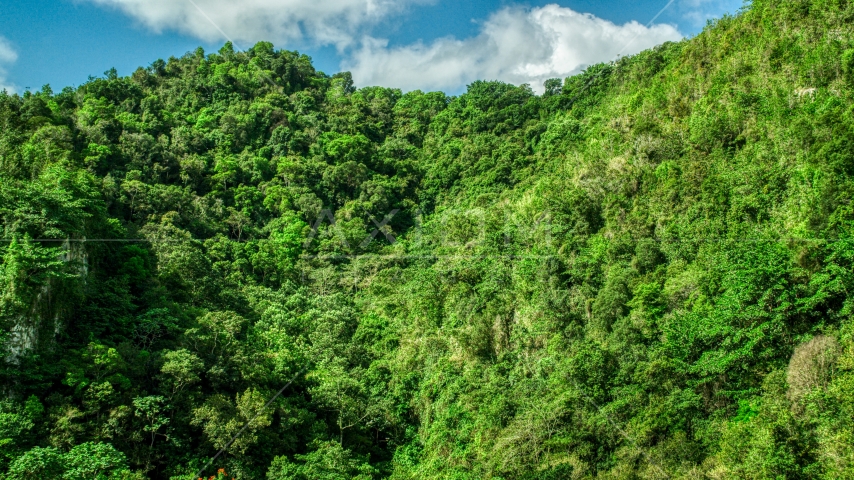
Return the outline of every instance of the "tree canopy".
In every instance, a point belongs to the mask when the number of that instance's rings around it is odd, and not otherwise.
[[[826,479],[854,477],[854,205],[854,3],[849,0],[754,0],[737,15],[715,20],[698,36],[590,68],[576,76],[548,81],[541,96],[527,86],[478,80],[459,96],[375,87],[355,88],[351,75],[317,72],[309,57],[262,42],[247,51],[191,52],[120,77],[113,69],[77,88],[0,95],[0,343],[0,475],[4,478],[191,479],[220,448],[226,450],[202,475],[225,479],[466,479],[663,478]],[[265,409],[266,402],[293,378],[293,383]]]

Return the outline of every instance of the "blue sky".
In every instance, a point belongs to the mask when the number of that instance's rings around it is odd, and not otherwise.
[[[215,52],[229,36],[243,49],[260,40],[272,40],[278,48],[297,49],[312,56],[318,68],[330,74],[343,69],[353,70],[357,85],[382,84],[404,88],[440,89],[453,93],[463,90],[465,84],[477,78],[531,83],[536,89],[543,79],[574,74],[593,62],[612,60],[616,54],[630,54],[661,42],[698,33],[708,19],[739,10],[742,0],[675,0],[649,29],[645,26],[667,4],[668,0],[612,1],[579,0],[512,2],[504,0],[447,1],[443,0],[176,0],[0,0],[0,86],[19,92],[49,84],[55,89],[80,84],[114,66],[122,76],[161,57],[179,56],[200,46]]]

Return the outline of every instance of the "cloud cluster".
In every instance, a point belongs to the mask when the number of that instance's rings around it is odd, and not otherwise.
[[[536,91],[546,79],[571,75],[594,63],[615,59],[619,55],[633,54],[662,42],[683,38],[675,26],[662,24],[647,27],[634,21],[622,25],[553,4],[537,8],[506,7],[495,12],[481,24],[479,33],[471,38],[459,39],[451,36],[407,45],[390,46],[388,41],[371,36],[378,24],[416,4],[433,3],[437,0],[215,0],[87,0],[94,3],[119,9],[155,31],[174,30],[212,42],[231,37],[243,49],[259,40],[269,40],[280,46],[336,45],[343,58],[341,68],[352,71],[357,84],[392,86],[406,89],[458,91],[475,79],[494,79],[515,83],[530,83]],[[714,4],[742,0],[680,0],[679,3],[697,15]]]
[[[634,21],[621,25],[553,4],[539,8],[527,9],[508,7],[493,14],[484,22],[478,35],[462,40],[451,37],[438,39],[429,44],[421,43],[389,48],[387,41],[369,38],[341,66],[352,71],[357,84],[394,86],[410,90],[456,90],[476,79],[494,79],[515,83],[529,83],[537,91],[546,79],[571,75],[592,64],[615,59],[619,55],[633,54],[663,42],[679,40],[683,37],[673,25],[644,26]]]
[[[8,82],[7,77],[6,65],[13,63],[17,60],[17,53],[8,41],[4,37],[0,36],[0,91],[6,90],[11,93],[16,91],[14,87]]]
[[[116,8],[137,19],[153,30],[159,32],[169,28],[210,42],[231,38],[243,48],[261,40],[271,41],[279,45],[308,42],[345,48],[367,28],[379,21],[401,12],[413,4],[427,3],[431,0],[170,0],[88,0],[97,4]]]

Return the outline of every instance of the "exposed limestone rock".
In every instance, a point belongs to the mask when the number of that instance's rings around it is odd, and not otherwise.
[[[19,318],[12,327],[6,343],[6,361],[17,365],[21,356],[37,347],[44,334],[55,336],[59,334],[63,327],[62,323],[60,303],[62,293],[57,294],[57,281],[51,280],[44,285],[36,297],[29,314]],[[85,239],[77,240],[67,239],[63,244],[59,259],[68,265],[70,270],[80,281],[85,282],[88,272],[88,254],[85,248]]]

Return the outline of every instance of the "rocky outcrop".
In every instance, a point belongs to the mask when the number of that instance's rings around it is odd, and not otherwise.
[[[62,306],[68,294],[69,281],[85,283],[89,271],[88,254],[85,247],[86,239],[67,239],[62,246],[62,252],[59,257],[67,266],[69,273],[75,277],[69,280],[63,279],[52,279],[43,285],[33,302],[29,313],[18,318],[11,328],[6,343],[6,360],[11,363],[18,364],[22,355],[35,349],[43,342],[54,338],[62,331]]]

